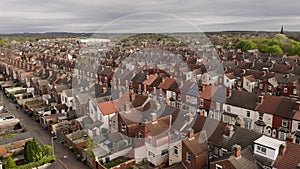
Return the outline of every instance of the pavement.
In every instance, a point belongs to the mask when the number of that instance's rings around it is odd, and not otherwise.
[[[51,139],[50,132],[44,129],[40,124],[36,122],[30,117],[25,114],[23,109],[16,109],[16,104],[13,103],[11,99],[7,99],[3,94],[0,94],[1,98],[0,99],[3,104],[8,110],[10,112],[17,118],[21,121],[27,131],[29,131],[31,135],[37,139],[39,143],[44,144],[51,145]],[[69,151],[66,147],[57,140],[54,140],[54,152],[57,158],[58,159],[62,162],[67,169],[89,169],[89,167],[85,164],[80,161],[77,160],[75,155]],[[64,156],[68,156],[65,159]]]

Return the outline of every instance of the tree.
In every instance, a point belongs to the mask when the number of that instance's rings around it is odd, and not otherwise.
[[[47,157],[47,156],[51,155],[51,154],[53,150],[51,146],[49,145],[44,145],[42,148],[42,153],[43,157]]]
[[[0,47],[1,47],[5,45],[5,41],[4,40],[0,40]]]
[[[24,152],[24,159],[26,163],[29,163],[34,161],[38,161],[43,158],[43,155],[42,150],[36,139],[31,139],[33,140],[30,140],[25,143]]]
[[[97,148],[96,147],[96,144],[94,143],[92,139],[89,138],[86,143],[87,153],[88,156],[90,157],[94,157],[93,149]]]
[[[11,156],[10,156],[7,161],[5,167],[5,169],[13,169],[17,167],[16,163],[15,162],[12,158]]]
[[[274,45],[267,47],[266,52],[268,53],[283,54],[283,50],[281,49],[279,45]]]
[[[245,40],[244,38],[244,40],[240,40],[236,45],[237,50],[238,49],[242,49],[240,50],[245,51],[252,49],[257,49],[257,45],[250,39]]]

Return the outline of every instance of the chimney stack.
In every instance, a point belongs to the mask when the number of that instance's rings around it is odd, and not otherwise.
[[[224,135],[228,137],[232,137],[232,136],[234,132],[234,127],[232,125],[228,124],[225,126],[224,133]]]
[[[296,140],[295,133],[289,133],[286,138],[286,141],[289,141],[293,143],[296,143]]]
[[[151,121],[153,122],[157,120],[157,116],[156,113],[151,113]]]
[[[191,127],[189,130],[188,137],[190,139],[194,139],[194,131]]]
[[[232,94],[232,90],[231,89],[227,89],[227,96],[226,94],[227,98],[231,97]]]
[[[239,158],[241,157],[241,151],[242,149],[240,145],[235,144],[235,146],[234,144],[231,151],[233,156],[238,159]]]
[[[283,156],[285,154],[286,148],[287,147],[286,143],[284,143],[280,145],[279,150],[278,156],[279,154],[279,156]]]
[[[300,111],[300,101],[296,101],[296,105],[295,110],[298,111]],[[300,112],[296,112],[298,113]]]
[[[257,101],[258,99],[257,103],[259,104],[262,104],[263,100],[263,96],[258,96]]]

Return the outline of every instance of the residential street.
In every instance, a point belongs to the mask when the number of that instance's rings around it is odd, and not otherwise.
[[[50,133],[44,129],[41,125],[37,123],[29,117],[23,112],[23,109],[16,109],[16,105],[12,101],[7,99],[2,93],[1,96],[1,103],[3,100],[3,105],[5,105],[9,112],[10,112],[17,118],[21,120],[22,124],[24,124],[26,129],[30,132],[30,134],[34,137],[42,144],[46,144],[51,145],[51,140]],[[55,154],[60,161],[69,169],[88,169],[89,167],[76,159],[76,156],[70,152],[67,148],[65,148],[63,144],[61,144],[58,140],[54,140],[54,150]],[[65,159],[64,156],[69,156]]]

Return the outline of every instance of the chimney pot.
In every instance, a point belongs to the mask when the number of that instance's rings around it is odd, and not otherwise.
[[[153,122],[157,120],[157,116],[156,113],[151,113],[151,121]]]
[[[194,130],[192,128],[189,130],[188,137],[189,139],[193,139],[194,137]]]
[[[230,137],[233,135],[234,131],[234,127],[231,125],[229,124],[225,126],[224,133],[225,136]]]
[[[286,150],[286,145],[287,147],[286,143],[284,143],[280,145],[279,150],[279,156],[283,156],[284,155]]]
[[[258,103],[261,104],[262,104],[263,100],[263,96],[258,96]]]
[[[240,158],[241,156],[241,151],[242,149],[240,145],[235,144],[234,146],[233,144],[232,151],[232,155],[236,157],[234,158]]]

